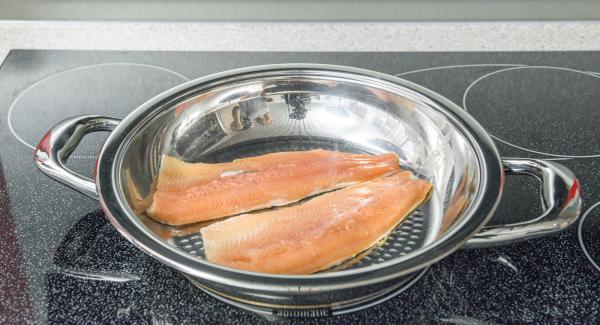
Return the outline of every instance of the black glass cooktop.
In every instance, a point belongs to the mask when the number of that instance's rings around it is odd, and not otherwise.
[[[175,324],[180,323],[270,323],[274,322],[479,324],[484,323],[596,323],[600,322],[600,97],[600,52],[455,53],[330,53],[104,52],[16,50],[10,52],[0,69],[0,323],[25,322],[78,323],[98,322]],[[398,75],[440,93],[466,109],[493,135],[503,156],[558,160],[573,170],[580,180],[583,190],[584,208],[581,220],[562,234],[503,247],[459,251],[431,267],[419,280],[388,301],[364,310],[339,316],[293,319],[258,315],[226,304],[207,295],[185,280],[183,276],[142,253],[118,235],[99,209],[98,203],[49,179],[36,170],[32,158],[33,148],[47,129],[67,116],[89,113],[123,117],[150,97],[187,80],[238,67],[283,62],[314,62],[354,66]],[[493,222],[502,223],[532,219],[541,211],[536,181],[520,177],[508,177],[504,197]],[[96,134],[85,138],[70,161],[70,168],[89,175],[105,134]]]

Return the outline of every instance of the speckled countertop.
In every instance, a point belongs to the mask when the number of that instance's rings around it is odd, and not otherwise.
[[[10,48],[45,49],[143,50],[176,50],[191,51],[196,50],[243,51],[530,51],[563,50],[600,50],[600,22],[510,22],[430,23],[394,23],[390,22],[370,23],[228,23],[162,23],[140,22],[68,22],[46,21],[0,21],[0,59],[4,59]]]

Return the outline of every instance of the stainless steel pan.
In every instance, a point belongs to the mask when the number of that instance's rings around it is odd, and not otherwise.
[[[185,83],[151,99],[122,120],[100,116],[77,116],[59,123],[44,136],[35,153],[36,165],[47,175],[99,201],[108,218],[121,234],[146,253],[183,273],[196,284],[212,294],[239,305],[254,306],[258,310],[296,310],[311,309],[330,310],[371,299],[407,281],[414,274],[462,247],[482,247],[508,244],[560,231],[574,222],[580,213],[581,201],[577,181],[571,171],[556,163],[531,159],[501,159],[486,131],[462,109],[436,93],[405,80],[379,73],[346,67],[308,64],[291,64],[254,67],[216,74]],[[385,243],[349,263],[313,275],[291,276],[251,273],[211,264],[205,260],[199,230],[202,224],[183,227],[170,227],[155,222],[144,215],[143,210],[149,201],[162,154],[172,155],[188,161],[216,162],[282,150],[305,150],[319,148],[355,152],[379,153],[392,151],[398,154],[404,167],[431,181],[435,187],[431,199],[396,229]],[[510,225],[486,226],[499,202],[506,173],[533,176],[540,180],[544,213],[528,221]],[[65,167],[66,160],[84,135],[97,131],[110,131],[109,135],[98,157],[94,179],[83,177]],[[260,112],[246,111],[237,124],[233,122],[233,106],[244,106],[248,101],[268,99]],[[268,119],[255,118],[267,113]]]

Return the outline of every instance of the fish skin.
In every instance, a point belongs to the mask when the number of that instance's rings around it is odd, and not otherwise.
[[[236,160],[230,163],[214,164],[193,164],[173,161],[174,158],[166,158],[159,174],[156,188],[151,205],[146,211],[149,216],[160,222],[171,225],[182,225],[234,215],[295,202],[307,197],[365,181],[401,170],[396,154],[389,153],[378,155],[354,154],[321,150],[272,154]]]
[[[426,200],[432,184],[424,180],[416,178],[409,171],[379,178],[315,197],[302,204],[281,209],[242,215],[214,223],[201,230],[207,260],[220,265],[248,271],[277,274],[309,274],[326,269],[362,252],[374,245],[391,231],[413,210]]]

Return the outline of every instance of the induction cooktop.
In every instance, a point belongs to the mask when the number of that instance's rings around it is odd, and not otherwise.
[[[0,322],[82,323],[95,322],[176,324],[181,323],[271,323],[275,322],[484,324],[491,323],[553,322],[596,323],[600,322],[600,74],[600,52],[489,52],[445,53],[223,52],[137,52],[12,50],[0,67],[0,294]],[[563,233],[514,245],[457,252],[420,273],[389,294],[357,308],[335,313],[282,315],[274,313],[257,313],[224,303],[192,285],[181,274],[145,255],[117,233],[94,201],[45,177],[33,166],[33,148],[49,128],[66,117],[85,113],[123,117],[154,95],[186,81],[220,71],[247,66],[291,62],[311,62],[353,66],[393,74],[432,89],[460,105],[489,131],[503,157],[527,157],[560,161],[575,172],[583,189],[584,208],[580,221]],[[537,181],[528,178],[508,177],[504,196],[492,223],[511,223],[535,218],[541,211]],[[89,176],[105,134],[94,134],[85,138],[69,161],[69,168]]]

